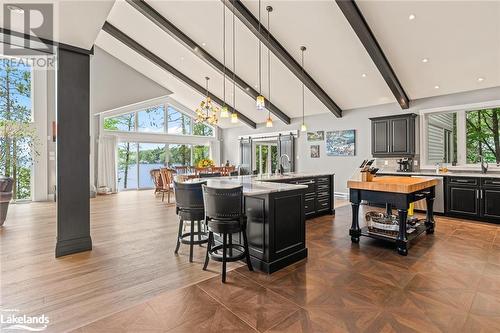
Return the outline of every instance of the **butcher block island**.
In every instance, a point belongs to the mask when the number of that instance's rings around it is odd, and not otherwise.
[[[352,242],[358,243],[361,235],[363,236],[395,242],[398,253],[402,255],[407,255],[410,241],[424,232],[430,234],[434,232],[433,204],[435,194],[435,187],[439,181],[432,179],[427,179],[391,176],[392,177],[375,177],[372,181],[352,180],[348,181],[347,186],[350,191],[350,200],[352,207],[352,224],[349,232]],[[378,222],[371,222],[369,226],[360,228],[359,223],[359,204],[364,200],[373,203],[386,204],[386,213],[381,216],[373,216]],[[423,199],[426,200],[427,208],[427,212],[425,220],[423,224],[416,222],[412,225],[408,220],[408,211],[411,203],[418,201]],[[398,214],[394,217],[392,214],[392,208],[397,209]],[[374,230],[380,230],[380,232],[374,232]],[[392,219],[395,223],[391,225]]]

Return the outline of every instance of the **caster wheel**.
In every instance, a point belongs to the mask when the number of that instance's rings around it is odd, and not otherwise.
[[[426,232],[428,234],[434,234],[434,228],[430,228],[432,229],[427,229]]]
[[[351,241],[354,243],[359,243],[359,237],[351,237]]]
[[[398,250],[397,250],[399,254],[403,256],[407,256],[408,254],[408,250],[406,249],[398,248]]]

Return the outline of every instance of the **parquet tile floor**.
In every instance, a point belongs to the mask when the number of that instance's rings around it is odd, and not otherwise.
[[[436,216],[436,231],[434,235],[423,235],[414,242],[407,257],[398,256],[392,245],[362,237],[360,244],[351,244],[348,234],[351,217],[350,206],[337,208],[336,217],[326,216],[307,221],[307,236],[308,258],[271,275],[248,271],[244,265],[229,272],[227,284],[220,283],[220,276],[215,276],[185,288],[169,291],[144,303],[97,321],[74,331],[79,333],[102,332],[386,332],[500,332],[500,228],[494,225]]]

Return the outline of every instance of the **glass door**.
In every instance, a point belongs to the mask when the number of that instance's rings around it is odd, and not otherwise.
[[[254,161],[254,168],[259,174],[272,173],[275,171],[278,165],[278,148],[276,142],[255,142],[254,145],[254,152],[255,156]]]

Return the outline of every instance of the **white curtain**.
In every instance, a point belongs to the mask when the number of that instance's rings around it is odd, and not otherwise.
[[[98,143],[98,174],[97,187],[108,187],[113,193],[117,192],[117,137],[110,135],[100,136]]]

